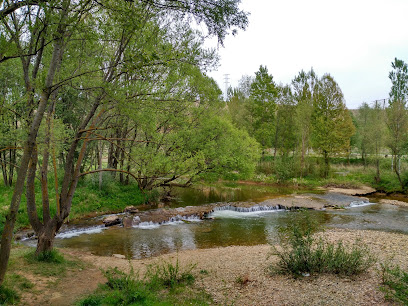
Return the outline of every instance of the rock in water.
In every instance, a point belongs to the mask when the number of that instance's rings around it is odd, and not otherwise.
[[[127,206],[124,211],[124,212],[134,214],[132,213],[137,213],[140,211],[134,206]]]
[[[111,216],[109,216],[104,219],[103,222],[105,225],[105,227],[107,227],[119,224],[123,221],[117,216],[115,215]]]
[[[132,216],[128,216],[124,218],[123,221],[123,227],[126,228],[131,228],[133,225],[133,218]]]

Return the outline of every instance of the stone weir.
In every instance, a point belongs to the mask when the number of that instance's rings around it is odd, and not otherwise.
[[[125,210],[125,214],[113,215],[106,217],[103,222],[105,226],[109,226],[121,224],[125,227],[145,227],[181,221],[188,222],[198,221],[209,218],[212,212],[222,210],[229,210],[241,212],[269,211],[282,210],[291,210],[303,208],[320,210],[331,206],[325,201],[321,199],[306,195],[294,195],[290,196],[282,197],[267,200],[260,202],[222,202],[197,206],[191,206],[176,208],[160,208],[142,212],[138,211],[136,207],[129,207]]]

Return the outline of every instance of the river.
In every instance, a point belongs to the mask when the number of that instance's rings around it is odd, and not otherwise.
[[[129,258],[144,258],[189,249],[221,247],[236,245],[253,245],[277,242],[277,227],[287,221],[287,215],[293,212],[281,210],[242,212],[226,210],[212,212],[209,220],[190,219],[186,221],[169,222],[164,225],[154,224],[130,228],[115,227],[105,228],[101,224],[101,217],[69,225],[56,238],[55,245],[61,247],[78,248],[85,251],[89,251],[96,255],[109,256],[113,254],[121,254]],[[280,188],[268,186],[228,184],[219,184],[212,187],[200,187],[192,189],[176,189],[176,197],[165,206],[170,208],[201,205],[209,203],[243,201],[261,202],[268,199],[290,194],[312,194],[317,198],[330,202],[334,202],[339,206],[348,206],[351,202],[357,203],[355,207],[337,210],[310,211],[311,216],[326,228],[330,227],[399,232],[408,234],[408,208],[384,204],[376,204],[377,198],[370,198],[370,202],[360,202],[354,197],[337,194],[301,189]],[[36,241],[27,241],[29,245]]]

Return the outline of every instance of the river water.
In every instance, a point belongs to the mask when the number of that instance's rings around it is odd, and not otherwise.
[[[221,247],[235,245],[253,245],[277,242],[277,227],[287,222],[287,215],[293,212],[280,210],[268,211],[240,212],[228,210],[222,210],[213,212],[210,220],[193,220],[171,222],[164,225],[152,224],[147,226],[135,228],[124,228],[118,227],[104,228],[100,223],[100,219],[89,220],[85,223],[68,226],[62,233],[57,236],[55,244],[60,247],[78,248],[85,251],[89,251],[96,255],[109,256],[113,254],[122,254],[129,258],[144,258],[177,251],[191,249]],[[250,201],[259,202],[266,199],[288,194],[310,194],[346,206],[356,198],[336,194],[325,194],[321,191],[301,190],[252,185],[218,185],[216,186],[177,190],[175,199],[169,203],[167,207],[191,206],[217,202]],[[408,208],[390,205],[377,204],[374,197],[369,203],[359,203],[358,206],[339,210],[311,211],[310,215],[323,226],[328,227],[390,231],[408,234]]]

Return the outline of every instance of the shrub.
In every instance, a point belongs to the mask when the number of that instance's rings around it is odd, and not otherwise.
[[[322,239],[316,240],[313,235],[319,228],[316,221],[312,220],[308,212],[296,212],[291,215],[289,222],[279,228],[279,232],[280,248],[274,247],[275,254],[279,257],[279,263],[275,266],[271,266],[271,269],[279,273],[291,274],[296,277],[307,274],[320,273],[329,273],[345,275],[351,275],[358,274],[367,270],[375,261],[373,257],[367,250],[365,246],[357,242],[351,248],[346,248],[341,241],[336,244],[327,242]]]
[[[404,271],[398,266],[391,266],[387,264],[381,264],[382,280],[383,285],[380,289],[386,294],[386,298],[396,300],[400,302],[405,305],[408,305],[408,273]]]

